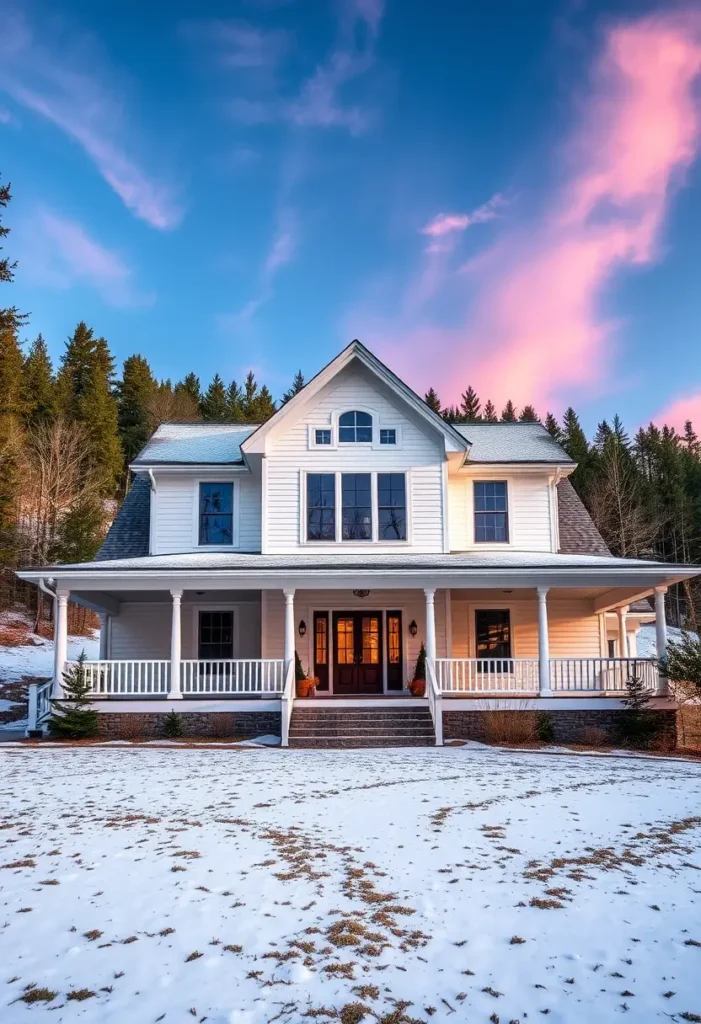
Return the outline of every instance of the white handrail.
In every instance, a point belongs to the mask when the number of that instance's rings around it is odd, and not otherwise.
[[[169,690],[170,672],[170,662],[166,660],[101,660],[82,662],[86,678],[90,686],[90,693],[95,696],[137,696],[167,694]],[[66,662],[65,669],[68,671],[78,666],[78,662]]]
[[[225,659],[221,660],[181,660],[181,690],[184,695],[259,695],[280,696],[284,688],[284,661],[280,659]]]
[[[432,660],[427,658],[426,662],[427,674],[427,693],[430,711],[433,722],[435,737],[435,743],[438,747],[443,745],[442,697],[437,681]]]
[[[289,747],[289,732],[294,703],[296,680],[294,659],[290,659],[287,665],[285,680],[285,686],[281,701],[281,747]]]
[[[439,690],[445,695],[468,693],[524,693],[537,695],[539,691],[538,659],[478,659],[436,658],[436,676]],[[553,693],[577,692],[582,693],[620,693],[626,690],[626,681],[633,676],[639,677],[647,689],[655,691],[658,687],[658,669],[656,659],[630,658],[550,658],[551,689]]]
[[[28,737],[31,732],[40,730],[51,715],[51,693],[53,685],[53,679],[42,682],[30,684],[28,690],[28,708],[27,725],[25,733]]]
[[[553,658],[551,662],[551,687],[554,692],[587,692],[619,693],[625,691],[627,682],[632,677],[640,678],[646,689],[657,690],[659,677],[658,665],[656,659],[630,658]]]

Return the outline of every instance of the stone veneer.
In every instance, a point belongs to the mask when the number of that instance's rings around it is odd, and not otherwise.
[[[203,737],[213,739],[247,739],[263,735],[281,735],[281,715],[279,711],[221,712],[208,713],[183,711],[178,713],[185,737]],[[99,736],[104,739],[143,739],[164,738],[166,712],[99,713],[98,720]]]
[[[554,733],[553,743],[585,743],[593,746],[619,743],[621,716],[628,714],[626,710],[555,710],[545,712],[552,722]],[[487,738],[485,716],[493,713],[485,710],[444,711],[443,718],[444,738],[469,739],[484,742]],[[666,749],[674,749],[677,740],[676,711],[672,709],[657,709],[644,712],[649,716],[653,717],[658,727],[655,746]],[[538,711],[512,711],[514,715],[535,717]]]

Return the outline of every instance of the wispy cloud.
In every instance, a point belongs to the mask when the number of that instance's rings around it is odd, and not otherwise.
[[[453,311],[454,327],[425,318],[398,325],[375,319],[367,335],[395,364],[419,381],[432,380],[451,401],[468,380],[499,402],[510,396],[516,401],[559,406],[572,389],[590,388],[603,379],[616,339],[616,325],[602,310],[602,293],[622,268],[648,266],[660,257],[662,234],[672,195],[697,156],[701,137],[701,114],[696,88],[701,70],[701,13],[697,11],[654,14],[610,26],[580,106],[580,116],[564,147],[559,183],[549,192],[537,219],[510,225],[489,250],[463,271],[460,297]]]
[[[249,22],[238,19],[213,18],[185,22],[181,28],[185,37],[196,43],[204,44],[210,53],[214,53],[219,65],[226,69],[257,71],[274,69],[290,49],[291,37],[287,31],[278,29],[264,29]]]
[[[29,240],[22,264],[23,276],[27,276],[35,285],[65,290],[77,286],[86,286],[96,290],[109,305],[120,307],[151,305],[155,297],[139,292],[135,285],[132,272],[121,256],[101,244],[79,223],[59,215],[46,208],[39,208],[33,216],[24,235]]]
[[[470,213],[440,213],[422,228],[422,233],[435,238],[458,232],[463,232],[473,225],[487,222],[497,217],[500,209],[506,201],[502,193],[497,193]]]
[[[652,422],[659,424],[666,424],[673,427],[678,433],[683,433],[686,422],[690,420],[698,432],[701,433],[701,392],[677,398],[658,411],[652,418]]]
[[[298,248],[300,239],[299,222],[295,212],[284,206],[279,209],[274,236],[262,262],[256,294],[237,313],[220,316],[218,320],[221,329],[239,328],[251,321],[263,306],[273,299],[275,281],[280,271],[292,261]]]
[[[51,123],[81,147],[105,180],[131,212],[154,228],[170,229],[182,220],[182,210],[169,187],[147,173],[133,154],[133,132],[129,126],[130,116],[126,111],[116,85],[108,80],[109,74],[104,56],[98,52],[93,40],[64,28],[54,20],[36,30],[19,10],[11,6],[2,6],[3,30],[0,36],[0,86],[15,102]]]

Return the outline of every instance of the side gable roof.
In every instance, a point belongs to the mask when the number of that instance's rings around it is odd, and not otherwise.
[[[558,519],[560,544],[559,553],[576,554],[612,555],[610,551],[569,479],[565,478],[557,484],[558,498]]]
[[[354,341],[312,378],[299,393],[278,409],[272,417],[254,431],[243,443],[241,447],[244,454],[263,451],[265,438],[272,429],[327,384],[343,369],[356,359],[386,384],[424,419],[445,436],[447,451],[466,452],[470,444],[457,429],[430,408],[421,398],[358,340]]]
[[[240,444],[258,428],[257,424],[195,423],[164,423],[159,426],[132,464],[134,468],[145,468],[149,466],[189,464],[206,465],[244,464]]]
[[[551,463],[563,466],[574,466],[574,462],[542,424],[538,422],[478,422],[464,424],[456,424],[456,428],[469,442],[471,446],[467,464],[486,463]]]

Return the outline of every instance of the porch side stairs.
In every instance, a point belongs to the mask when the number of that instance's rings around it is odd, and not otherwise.
[[[435,746],[436,738],[431,713],[428,706],[366,707],[347,707],[313,706],[313,702],[295,702],[289,727],[289,746],[293,748],[343,748],[423,746]]]

